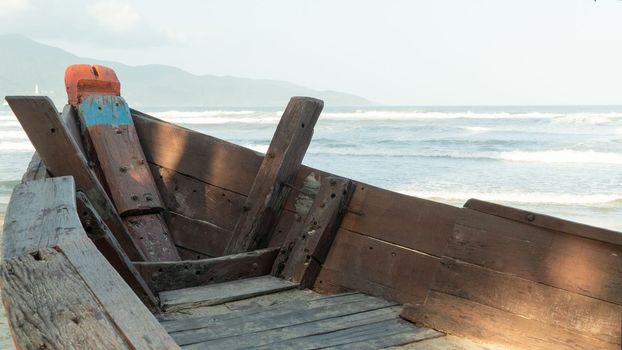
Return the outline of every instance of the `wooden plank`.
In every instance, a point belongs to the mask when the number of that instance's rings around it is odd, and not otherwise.
[[[255,151],[197,132],[162,121],[135,110],[131,110],[136,129],[148,161],[161,166],[195,178],[215,186],[229,190],[243,195],[247,195],[260,166],[263,157]]]
[[[180,261],[179,255],[166,225],[162,214],[158,213],[123,217],[123,221],[134,240],[140,242],[139,247],[144,255],[146,261]]]
[[[157,212],[164,209],[161,199],[143,152],[127,104],[121,96],[91,95],[84,100],[77,108],[83,131],[88,136],[99,166],[105,179],[108,191],[118,211],[121,216],[134,215]]]
[[[134,264],[154,292],[185,288],[232,281],[238,279],[242,279],[261,276],[269,274],[271,268],[279,248],[269,248],[260,250],[215,258],[177,262],[138,262]]]
[[[197,260],[210,258],[214,256],[212,256],[198,252],[179,246],[176,246],[179,254],[182,261],[187,260]]]
[[[290,189],[283,185],[294,179],[311,140],[313,133],[313,129],[323,107],[323,101],[306,97],[293,97],[286,108],[274,135],[270,146],[255,178],[242,213],[233,231],[233,236],[225,252],[228,254],[246,251],[268,244],[270,229],[279,215]]]
[[[463,214],[456,226],[445,254],[450,257],[498,271],[510,273],[523,278],[583,295],[622,305],[622,260],[622,247],[620,246],[533,226],[463,208]]]
[[[107,315],[95,296],[85,284],[81,277],[63,254],[51,248],[43,248],[32,255],[28,254],[5,260],[1,267],[1,277],[2,297],[16,347],[22,349],[49,349],[72,348],[107,349],[132,349],[114,323]]]
[[[264,324],[270,329],[259,331],[246,331],[248,326],[246,322],[242,323],[245,333],[233,336],[222,337],[186,346],[190,349],[218,348],[219,349],[241,349],[249,347],[256,347],[269,344],[270,345],[294,338],[298,341],[292,342],[297,344],[305,342],[299,338],[313,335],[339,331],[362,325],[397,319],[401,308],[399,307],[388,307],[374,310],[361,312],[307,322],[291,324],[283,327],[275,328],[268,320],[264,320]],[[297,345],[292,347],[298,349]]]
[[[271,239],[269,246],[272,247],[283,247],[287,246],[285,242],[288,236],[295,234],[292,232],[299,232],[302,230],[303,220],[297,213],[284,209],[281,214],[272,232]],[[287,254],[287,250],[283,250],[283,254]],[[285,258],[280,261],[284,262]]]
[[[316,283],[315,288],[321,291],[334,285],[361,291],[405,303],[419,303],[424,301],[433,278],[434,273],[439,263],[439,259],[419,252],[376,239],[345,230],[340,229]]]
[[[26,171],[22,177],[22,183],[29,181],[38,180],[47,177],[47,170],[44,163],[39,156],[35,151],[27,167]]]
[[[232,281],[213,285],[188,288],[170,291],[164,291],[159,294],[161,303],[164,309],[171,311],[187,308],[202,306],[216,305],[236,300],[244,299],[256,296],[273,293],[279,291],[295,288],[296,284],[277,278],[270,276],[264,276],[247,279]]]
[[[275,317],[296,311],[328,306],[339,307],[340,305],[355,302],[376,302],[378,298],[359,293],[344,293],[344,294],[325,296],[309,300],[300,300],[281,302],[264,306],[247,307],[247,308],[222,314],[200,317],[186,318],[168,321],[161,321],[162,326],[170,333],[195,329],[206,328],[226,323],[228,324],[236,322],[240,324],[245,321],[264,319]]]
[[[532,225],[560,232],[564,232],[582,237],[601,241],[618,245],[622,245],[622,232],[618,232],[562,219],[542,214],[536,213],[475,199],[469,199],[464,205],[464,207],[484,213],[505,218],[526,224]]]
[[[327,306],[319,307],[307,310],[298,310],[272,317],[264,318],[253,317],[240,320],[234,319],[204,328],[172,333],[171,335],[178,344],[182,346],[204,342],[213,339],[238,336],[249,333],[254,333],[287,327],[294,325],[329,319],[342,316],[356,314],[369,311],[388,308],[396,304],[379,299],[369,301],[361,301],[348,303],[337,306]],[[215,348],[222,348],[218,346]]]
[[[464,338],[448,335],[440,337],[427,339],[406,345],[397,349],[410,350],[510,350],[506,347],[495,344],[485,344],[480,342],[476,342]]]
[[[230,231],[233,229],[242,210],[246,196],[209,184],[197,179],[160,166],[151,164],[151,168],[162,198],[168,210],[176,212],[190,218],[206,221]]]
[[[431,289],[433,290],[461,297],[485,305],[509,312],[524,318],[538,320],[556,327],[567,329],[576,333],[613,343],[620,343],[620,329],[622,325],[622,306],[573,293],[520,278],[449,258],[443,258]]]
[[[74,194],[74,183],[72,177],[48,178],[36,181],[30,181],[15,187],[7,209],[4,226],[3,249],[3,258],[7,259],[35,252],[43,248],[52,247],[64,241],[84,239],[80,233],[82,229],[81,225],[77,218]]]
[[[327,256],[334,239],[346,206],[349,201],[355,186],[351,181],[343,178],[328,177],[323,179],[319,190],[304,222],[302,230],[290,236],[285,243],[283,249],[290,250],[289,254],[280,254],[279,259],[285,259],[284,268],[279,275],[306,288],[312,287]],[[283,261],[275,261],[275,267],[277,268]]]
[[[166,212],[165,216],[170,232],[171,238],[176,246],[188,249],[211,256],[222,256],[227,243],[231,237],[231,231],[227,230],[205,221],[192,219],[174,212]]]
[[[432,255],[438,256],[442,255],[458,215],[460,208],[397,193],[364,184],[359,183],[349,204],[349,210],[343,218],[341,227],[359,233]]]
[[[526,349],[541,350],[558,349],[562,350],[595,349],[619,349],[619,345],[602,341],[598,339],[589,337],[535,320],[523,318],[514,314],[451,295],[432,291],[429,295],[425,306],[405,307],[401,316],[416,323],[445,332],[485,342]]]
[[[137,243],[132,240],[105,191],[90,168],[86,159],[60,118],[56,109],[49,98],[40,96],[22,97],[10,96],[6,99],[46,166],[49,173],[53,176],[61,176],[70,175],[74,177],[77,189],[85,193],[95,208],[117,239],[130,258],[135,261],[144,260],[144,257],[137,247]]]
[[[117,241],[99,215],[95,210],[85,194],[81,192],[76,192],[77,210],[81,222],[84,229],[99,251],[121,276],[124,280],[149,309],[157,310],[158,306],[158,302],[142,277],[138,272]]]

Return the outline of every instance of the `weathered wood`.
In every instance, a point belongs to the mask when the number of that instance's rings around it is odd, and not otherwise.
[[[74,186],[72,177],[58,177],[29,182],[16,186],[8,208],[3,241],[4,249],[3,259],[19,256],[23,256],[47,248],[53,248],[64,255],[71,264],[73,269],[97,299],[107,314],[99,317],[108,317],[122,333],[130,348],[161,349],[177,348],[171,339],[149,311],[88,238],[81,225],[76,210]],[[13,324],[12,328],[19,327],[19,324]],[[46,303],[45,299],[36,302]]]
[[[427,339],[406,345],[401,349],[406,350],[510,350],[507,347],[494,344],[487,344],[470,340],[464,338],[448,335],[440,337]]]
[[[343,178],[327,177],[322,180],[319,192],[317,193],[300,232],[294,234],[287,239],[278,260],[274,262],[277,271],[282,263],[283,271],[277,274],[306,288],[312,287],[327,256],[333,242],[343,214],[355,187],[351,181]]]
[[[136,129],[148,161],[158,165],[192,177],[221,188],[244,195],[248,194],[254,178],[258,171],[263,157],[255,151],[194,131],[156,119],[136,110],[131,110]]]
[[[151,289],[156,292],[225,282],[269,274],[272,265],[277,254],[278,248],[269,248],[260,250],[221,257],[201,260],[194,260],[179,262],[137,262],[135,265]]]
[[[166,212],[165,216],[170,232],[171,238],[176,246],[188,249],[211,256],[222,256],[227,243],[231,237],[231,231],[227,230],[205,221],[192,219],[182,215],[172,212]]]
[[[209,255],[194,251],[180,246],[176,246],[179,254],[182,261],[189,260],[196,260],[205,259],[213,257]]]
[[[86,159],[60,118],[56,109],[49,98],[40,96],[22,97],[8,96],[6,99],[46,166],[49,173],[54,176],[73,175],[76,183],[77,189],[85,193],[95,208],[117,239],[130,259],[137,261],[144,260],[142,253],[138,250],[136,242],[132,240],[105,191],[90,168]]]
[[[159,294],[161,303],[164,309],[170,311],[201,306],[217,305],[227,302],[276,292],[297,287],[296,284],[277,278],[270,276],[258,277],[205,286],[188,288],[162,292]]]
[[[0,268],[1,274],[2,299],[11,328],[15,345],[20,349],[67,349],[71,348],[106,349],[132,349],[124,337],[77,272],[63,254],[51,248],[44,248],[33,251],[33,255],[28,254],[5,260]]]
[[[149,309],[157,310],[158,306],[158,302],[142,277],[138,272],[117,241],[99,215],[95,210],[85,194],[81,192],[76,192],[77,207],[77,211],[84,229],[99,251],[121,276],[124,280]]]
[[[205,328],[176,332],[170,334],[180,346],[197,343],[220,338],[238,336],[248,333],[254,333],[286,327],[343,316],[356,314],[374,310],[389,308],[396,304],[379,299],[374,300],[366,300],[342,304],[338,306],[325,306],[308,309],[297,310],[272,317],[251,317],[247,318],[226,320],[216,325],[212,325]],[[215,348],[224,348],[220,344],[216,344]],[[208,344],[203,343],[203,348]],[[226,344],[230,346],[233,344]]]
[[[323,107],[323,101],[305,97],[294,97],[290,101],[275,132],[271,143],[251,188],[243,211],[233,231],[233,236],[225,252],[229,254],[246,251],[268,244],[270,229],[281,210],[289,192],[284,183],[290,182],[294,179],[311,140],[313,133],[313,129]]]
[[[461,208],[401,194],[359,183],[350,202],[348,211],[342,221],[341,227],[352,231],[436,256],[442,255]]]
[[[532,225],[560,232],[563,232],[583,237],[597,240],[618,245],[622,245],[622,232],[618,232],[562,219],[542,214],[530,212],[523,210],[488,202],[475,199],[469,199],[464,205],[464,207],[484,213],[505,218],[526,224]]]
[[[608,350],[619,349],[619,345],[602,341],[596,338],[588,337],[566,329],[518,316],[514,314],[458,297],[442,293],[431,291],[425,305],[405,307],[401,315],[405,319],[448,333],[469,338],[473,338],[490,343],[496,343],[512,347],[518,347],[522,349],[538,350],[561,349],[559,350],[598,349]]]
[[[549,230],[540,227],[529,225],[468,209],[463,209],[461,217],[456,225],[445,255],[467,262],[501,272],[506,272],[526,279],[580,294],[622,305],[622,246]]]
[[[461,297],[469,300],[512,313],[524,318],[538,320],[556,327],[568,329],[577,333],[596,338],[613,343],[620,343],[620,329],[622,325],[622,306],[573,293],[527,280],[505,273],[498,272],[449,258],[443,258],[431,289],[433,290]]]
[[[242,210],[246,196],[212,185],[170,169],[155,165],[150,165],[162,198],[168,210],[178,213],[190,218],[209,222],[230,231],[233,229]]]
[[[422,303],[425,299],[436,269],[439,264],[438,258],[380,240],[345,230],[340,229],[334,242],[324,265],[315,285],[315,289],[328,292],[334,291],[336,286],[357,290],[404,303]]]
[[[122,219],[128,231],[135,241],[141,242],[139,247],[144,255],[146,261],[177,261],[181,260],[167,228],[162,214],[148,214],[133,216],[127,216]]]
[[[27,167],[26,171],[22,177],[22,183],[29,181],[38,180],[47,177],[47,170],[44,163],[39,156],[37,152],[35,152],[32,157]]]
[[[92,95],[86,98],[78,107],[78,113],[84,133],[88,134],[90,142],[107,185],[106,187],[118,211],[121,216],[134,215],[157,212],[164,209],[159,194],[142,149],[127,104],[121,96]]]

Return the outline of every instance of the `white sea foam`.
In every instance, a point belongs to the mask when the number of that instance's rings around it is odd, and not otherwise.
[[[622,204],[622,193],[618,194],[592,194],[588,195],[561,193],[531,192],[510,191],[508,192],[479,192],[475,191],[471,192],[461,191],[456,192],[450,191],[419,191],[408,187],[394,189],[398,192],[422,198],[455,204],[462,203],[471,198],[475,198],[488,201],[506,203],[546,204],[579,205],[593,206],[596,205],[611,205]]]
[[[263,153],[267,153],[268,147],[269,149],[269,144],[258,144],[253,143],[249,144],[244,144],[243,146],[247,148],[251,149],[257,152]]]
[[[465,130],[474,133],[481,133],[486,132],[492,130],[491,128],[485,127],[469,126],[471,127],[467,126],[465,127],[461,127]]]
[[[497,158],[497,159],[520,162],[564,163],[599,164],[622,165],[622,154],[605,152],[587,151],[563,150],[548,150],[546,151],[539,151],[527,152],[521,151],[501,152],[491,158]]]
[[[0,130],[0,140],[4,140],[9,139],[13,140],[17,139],[20,140],[24,140],[28,139],[26,134],[23,130],[19,129],[15,129],[13,130]]]
[[[10,153],[30,151],[34,151],[34,148],[30,142],[30,141],[26,140],[26,141],[19,142],[9,141],[0,141],[0,153]]]

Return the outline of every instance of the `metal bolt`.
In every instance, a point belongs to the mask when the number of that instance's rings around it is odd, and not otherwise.
[[[526,215],[526,219],[531,222],[535,220],[535,215],[533,213],[529,213]]]

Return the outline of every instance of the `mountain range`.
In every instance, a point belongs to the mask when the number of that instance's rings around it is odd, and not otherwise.
[[[310,96],[324,100],[326,106],[364,106],[373,104],[368,99],[343,92],[314,90],[285,81],[243,78],[228,76],[206,75],[196,75],[172,66],[151,64],[153,65],[132,66],[121,63],[77,56],[61,49],[40,43],[20,35],[0,35],[0,96],[13,95],[32,95],[37,88],[39,94],[48,96],[59,106],[65,105],[66,101],[63,76],[66,67],[72,64],[83,63],[105,65],[115,70],[122,85],[122,94],[131,105],[137,107],[145,106],[158,107],[162,106],[183,107],[196,106],[217,107],[227,106],[244,107],[285,106],[291,96]]]

